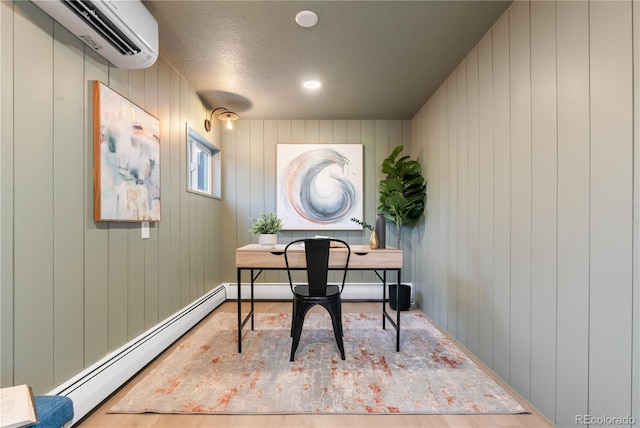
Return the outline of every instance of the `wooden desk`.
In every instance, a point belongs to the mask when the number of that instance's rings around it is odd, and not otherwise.
[[[251,318],[251,330],[254,330],[254,283],[263,270],[286,270],[284,255],[285,244],[279,244],[272,248],[265,248],[258,244],[251,244],[236,249],[236,259],[238,294],[237,300],[238,320],[238,352],[242,353],[242,329]],[[387,319],[396,330],[396,352],[400,351],[400,303],[396,294],[396,315],[395,321],[386,310],[386,271],[397,271],[397,283],[401,284],[401,271],[403,263],[403,251],[393,248],[373,250],[367,245],[350,245],[351,255],[348,271],[374,271],[382,283],[382,325],[385,329]],[[249,313],[243,318],[242,313],[241,279],[243,270],[250,270],[250,275],[251,305]],[[294,269],[301,270],[305,269],[304,248],[289,248],[289,258],[290,264]],[[331,248],[329,263],[329,269],[337,270],[341,259],[343,267],[346,257],[346,248]],[[396,287],[396,293],[399,293],[400,287]]]

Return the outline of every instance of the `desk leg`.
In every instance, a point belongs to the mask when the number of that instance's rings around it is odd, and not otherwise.
[[[250,305],[251,311],[251,329],[253,332],[254,328],[254,272],[252,268],[251,273],[251,286],[250,284],[251,301]]]
[[[241,308],[242,304],[241,295],[241,270],[239,267],[237,270],[237,304],[238,326],[238,353],[242,353],[242,343],[241,345],[242,337],[242,319]]]
[[[382,286],[383,291],[382,308],[382,315],[383,313],[382,319],[383,321],[382,326],[383,330],[386,329],[386,319],[385,315],[386,309],[386,270],[383,270],[383,279],[382,283],[383,287]]]

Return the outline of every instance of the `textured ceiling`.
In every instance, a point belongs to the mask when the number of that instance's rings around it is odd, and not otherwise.
[[[238,113],[244,119],[410,119],[506,9],[511,1],[234,1],[148,0],[143,2],[158,21],[160,30],[160,52],[194,88],[207,106],[214,107],[223,106]],[[295,15],[302,10],[312,10],[318,14],[319,22],[314,28],[301,28],[295,22]],[[311,78],[321,80],[323,87],[315,92],[303,89],[300,82]]]

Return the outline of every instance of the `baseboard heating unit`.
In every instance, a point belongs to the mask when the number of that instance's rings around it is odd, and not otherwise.
[[[219,286],[181,310],[140,335],[47,394],[52,395],[62,395],[71,398],[74,404],[74,423],[80,420],[178,339],[227,299],[227,294],[224,286]]]

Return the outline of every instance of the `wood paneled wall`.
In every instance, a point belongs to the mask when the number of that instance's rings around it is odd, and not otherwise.
[[[429,185],[426,227],[419,231],[417,250],[427,267],[413,276],[422,308],[560,427],[576,425],[576,415],[635,417],[640,424],[638,385],[640,318],[638,276],[639,139],[638,104],[639,1],[600,2],[521,2],[515,2],[436,92],[412,121],[412,152],[425,155]]]
[[[1,344],[1,386],[28,383],[37,394],[47,392],[144,331],[174,313],[222,282],[220,263],[221,201],[186,192],[186,122],[219,145],[220,126],[207,135],[204,131],[205,108],[187,82],[163,59],[145,70],[116,70],[32,3],[3,1],[0,6],[1,32],[1,113],[0,180]],[[92,80],[100,80],[161,120],[161,221],[150,226],[150,239],[141,240],[140,224],[93,222]]]
[[[225,150],[222,154],[223,172],[224,227],[222,237],[224,248],[234,248],[251,243],[257,243],[257,237],[249,233],[250,219],[259,217],[263,212],[276,212],[276,144],[303,143],[343,143],[364,144],[364,219],[369,223],[374,224],[378,200],[378,182],[382,178],[381,163],[397,145],[405,146],[405,154],[410,154],[411,121],[393,120],[239,120],[232,131],[222,130],[222,139]],[[368,231],[324,231],[320,234],[334,236],[356,244],[367,243],[370,235]],[[236,275],[234,253],[225,251],[221,256],[225,282],[237,282]],[[281,231],[279,235],[280,243],[321,233],[317,231]],[[348,282],[380,282],[374,274],[351,272],[348,278]],[[270,283],[277,282],[287,282],[286,273],[265,272],[258,281]],[[410,269],[412,262],[411,251],[407,251],[403,281],[411,282]],[[404,234],[403,245],[406,250],[410,250],[412,244],[411,229],[407,228]],[[395,245],[395,227],[387,225],[387,241]]]

